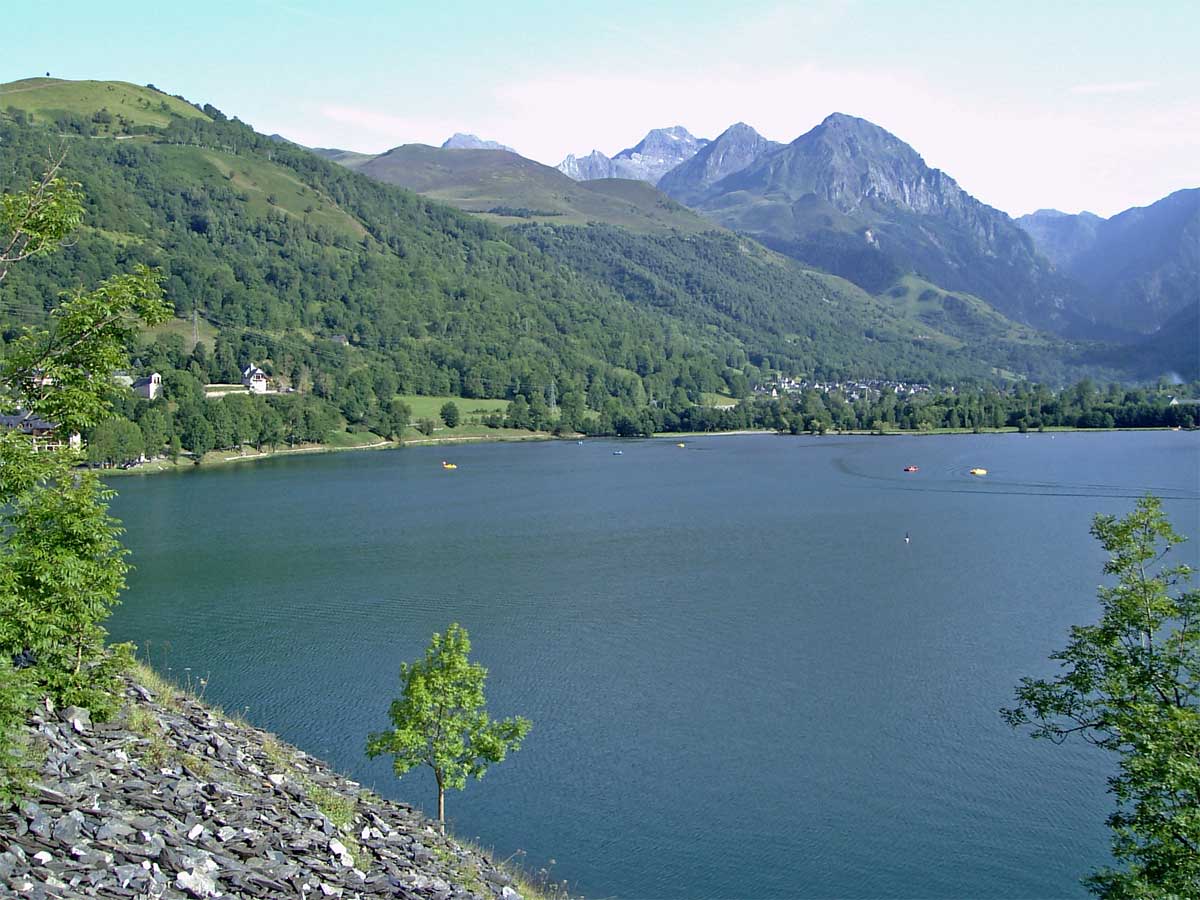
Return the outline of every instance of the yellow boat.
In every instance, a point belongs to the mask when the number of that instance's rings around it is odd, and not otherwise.
[[[980,476],[984,476],[988,474],[988,470],[985,468],[976,467],[969,470],[971,475]]]
[[[452,470],[457,469],[457,464],[451,463],[447,461],[443,460],[441,464],[444,469],[448,470]]]

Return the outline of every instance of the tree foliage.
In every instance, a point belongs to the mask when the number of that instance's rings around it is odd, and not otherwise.
[[[64,441],[57,451],[38,447],[18,429],[9,429],[0,435],[0,656],[0,794],[9,797],[19,790],[18,739],[14,724],[21,698],[44,697],[59,705],[88,705],[97,721],[114,711],[117,701],[117,678],[126,654],[105,650],[103,623],[116,603],[127,571],[118,523],[108,515],[107,502],[111,495],[92,474],[75,469],[84,456]],[[113,370],[128,364],[126,351],[140,324],[162,322],[168,315],[156,273],[139,265],[132,273],[112,276],[90,291],[74,290],[52,309],[46,327],[26,327],[13,337],[0,368],[0,403],[7,411],[20,410],[51,423],[63,434],[95,425],[111,414]],[[1,274],[10,264],[48,253],[78,221],[81,200],[73,188],[52,177],[59,163],[30,190],[3,198],[0,215]]]
[[[532,726],[529,720],[521,717],[492,721],[486,712],[484,690],[487,673],[484,667],[469,660],[470,644],[466,630],[454,622],[443,635],[435,633],[422,661],[400,665],[401,696],[392,702],[389,713],[392,725],[390,730],[370,735],[367,744],[368,757],[390,754],[397,777],[422,764],[432,768],[438,790],[438,818],[444,832],[444,790],[465,788],[468,778],[480,779],[491,764],[501,762],[509,751],[516,751]]]
[[[1098,590],[1102,616],[1097,624],[1072,627],[1068,647],[1052,655],[1064,671],[1055,679],[1023,679],[1016,693],[1018,705],[1002,712],[1011,725],[1031,727],[1033,736],[1059,742],[1077,735],[1117,755],[1119,772],[1109,780],[1118,808],[1109,818],[1114,856],[1127,865],[1122,869],[1105,868],[1086,880],[1093,892],[1107,898],[1180,898],[1200,896],[1200,591],[1186,587],[1193,572],[1187,565],[1164,563],[1170,549],[1184,540],[1167,521],[1157,498],[1147,497],[1126,517],[1096,516],[1091,532],[1110,555],[1104,569],[1117,583]]]
[[[82,202],[76,185],[57,176],[62,162],[61,156],[49,165],[41,178],[33,183],[29,190],[0,195],[0,283],[4,280],[12,264],[46,254],[57,248],[64,238],[78,226],[82,215]]]

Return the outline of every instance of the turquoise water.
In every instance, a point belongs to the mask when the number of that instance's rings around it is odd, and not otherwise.
[[[1083,897],[1077,878],[1107,860],[1108,760],[1091,746],[1049,746],[1007,729],[998,714],[1020,676],[1052,674],[1047,655],[1065,643],[1068,625],[1094,619],[1103,556],[1087,533],[1094,512],[1124,514],[1146,490],[1159,493],[1176,527],[1195,538],[1184,558],[1195,563],[1200,531],[1200,435],[1161,433],[866,438],[733,436],[672,440],[464,446],[295,458],[179,475],[119,479],[114,511],[125,520],[136,573],[110,631],[139,645],[180,680],[207,679],[206,697],[320,756],[386,795],[435,809],[432,780],[421,771],[396,781],[387,762],[363,758],[366,733],[384,728],[401,661],[420,657],[430,634],[457,620],[470,630],[475,656],[490,669],[489,694],[495,715],[524,714],[536,723],[524,749],[446,803],[455,832],[556,876],[590,897]]]

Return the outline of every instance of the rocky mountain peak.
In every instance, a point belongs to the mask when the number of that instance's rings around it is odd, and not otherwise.
[[[868,203],[888,203],[916,213],[932,214],[963,206],[967,196],[952,179],[939,170],[929,168],[913,148],[888,131],[864,119],[835,112],[770,160],[778,159],[792,184],[792,192],[815,193],[843,212],[849,213]]]
[[[593,150],[590,154],[580,157],[570,154],[556,167],[569,177],[578,181],[594,180],[615,177],[612,160],[604,154],[597,150]]]
[[[715,139],[698,150],[695,155],[664,175],[658,184],[659,188],[681,202],[694,203],[701,199],[711,185],[731,174],[742,170],[763,156],[783,146],[764,138],[747,124],[740,122],[731,126]]]
[[[653,129],[637,144],[621,151],[610,159],[597,151],[582,159],[569,155],[557,168],[578,181],[612,177],[640,180],[654,185],[666,173],[688,159],[709,142],[691,135],[682,125]],[[603,164],[606,159],[610,164],[606,170]],[[585,166],[584,159],[592,161]]]
[[[510,152],[516,152],[513,148],[494,141],[482,139],[473,134],[455,133],[441,145],[441,149],[473,149],[502,150]]]

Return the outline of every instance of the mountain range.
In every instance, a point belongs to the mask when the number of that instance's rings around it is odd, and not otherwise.
[[[1017,221],[968,195],[948,174],[929,167],[913,148],[889,132],[861,118],[835,113],[787,145],[767,140],[745,123],[735,123],[712,141],[696,138],[680,126],[652,130],[642,141],[610,158],[597,151],[581,159],[570,155],[557,169],[577,181],[576,189],[552,178],[547,166],[496,155],[467,162],[435,159],[398,148],[378,158],[392,161],[362,170],[477,213],[520,211],[526,220],[618,224],[649,232],[678,227],[681,216],[639,215],[640,223],[581,196],[578,188],[612,193],[616,184],[655,183],[660,191],[717,225],[748,236],[807,265],[836,274],[878,296],[896,296],[916,277],[944,293],[976,296],[1011,320],[1071,338],[1130,342],[1153,332],[1195,298],[1199,273],[1195,191],[1184,191],[1140,211],[1132,210],[1106,221],[1086,213],[1075,217],[1044,211]],[[663,211],[665,200],[643,190],[637,199]],[[693,219],[685,229],[701,230]]]
[[[625,179],[598,179],[577,183],[558,170],[502,149],[446,149],[416,144],[399,146],[370,159],[353,162],[351,167],[370,177],[412,190],[472,213],[484,215],[504,223],[537,220],[571,225],[599,221],[631,228],[636,231],[666,231],[701,232],[714,227],[706,219],[664,195],[645,182]],[[329,157],[340,164],[342,157]]]
[[[696,138],[680,125],[666,128],[652,130],[636,145],[621,151],[611,158],[596,150],[581,158],[569,155],[559,164],[558,169],[575,180],[590,180],[612,178],[621,178],[645,181],[653,185],[667,173],[692,157],[710,142],[706,139]]]
[[[1160,329],[1177,314],[1196,303],[1200,292],[1200,189],[1185,189],[1174,193],[1146,207],[1131,208],[1106,220],[1087,212],[1071,215],[1052,210],[1041,210],[1016,220],[1058,270],[1085,286],[1097,316],[1129,331],[1148,334]]]
[[[326,203],[301,198],[333,176],[312,170],[292,202],[297,171],[309,171],[295,152],[425,196],[502,225],[523,225],[513,246],[533,245],[541,254],[653,315],[683,316],[676,324],[737,340],[751,358],[780,369],[831,364],[851,372],[849,353],[861,356],[864,366],[928,374],[992,370],[993,376],[1061,379],[1090,368],[1137,377],[1200,370],[1196,341],[1173,332],[1195,320],[1198,284],[1196,190],[1185,190],[1143,209],[1106,219],[1042,211],[1018,221],[976,200],[897,137],[861,118],[835,113],[787,145],[769,141],[741,122],[709,142],[678,126],[653,130],[642,141],[610,158],[598,154],[575,161],[579,180],[472,135],[454,135],[441,148],[408,144],[378,155],[328,148],[310,151],[273,135],[255,155],[255,183],[277,185],[266,206],[352,233],[377,227],[321,186]],[[222,113],[127,84],[51,81],[43,88],[0,86],[0,101],[19,125],[28,113],[44,126],[144,140],[163,130],[152,142],[177,144],[185,120],[225,128]],[[89,110],[115,96],[147,120],[133,129]],[[839,309],[844,333],[822,322],[822,309]],[[228,172],[234,186],[244,180],[233,162],[207,161]],[[223,146],[213,137],[195,137],[209,158]],[[737,285],[739,278],[774,288],[747,293]],[[636,177],[586,177],[616,170]],[[262,201],[251,191],[248,214]],[[291,171],[272,172],[284,157]],[[834,351],[817,360],[822,342]],[[1109,340],[1107,347],[1080,341]]]

